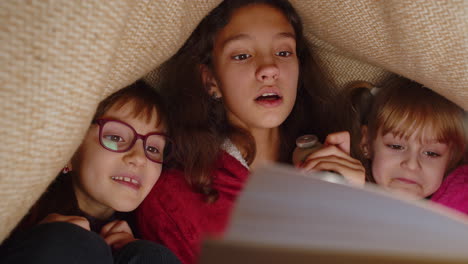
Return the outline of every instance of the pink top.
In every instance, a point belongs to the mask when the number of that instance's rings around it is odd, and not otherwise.
[[[430,200],[437,203],[441,204],[464,213],[468,215],[468,164],[466,165],[462,165],[452,172],[445,178],[440,187],[432,196]]]

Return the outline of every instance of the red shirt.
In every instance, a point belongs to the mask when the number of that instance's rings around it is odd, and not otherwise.
[[[224,152],[218,162],[213,183],[213,187],[219,192],[219,199],[213,203],[206,203],[204,195],[194,192],[185,180],[183,172],[179,170],[168,170],[163,172],[157,183],[137,210],[137,225],[143,239],[154,241],[165,245],[176,254],[183,263],[187,264],[196,263],[198,258],[203,238],[222,235],[226,229],[234,203],[243,187],[250,171],[236,159]]]

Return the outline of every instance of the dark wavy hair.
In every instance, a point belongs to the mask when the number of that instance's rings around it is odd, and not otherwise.
[[[303,34],[302,20],[289,2],[284,0],[226,0],[210,12],[200,23],[179,51],[160,68],[160,75],[159,85],[163,95],[167,101],[172,118],[168,122],[172,136],[178,145],[174,151],[175,161],[174,166],[184,170],[188,183],[192,185],[196,191],[206,194],[210,202],[216,200],[217,192],[211,186],[213,169],[220,153],[220,146],[226,138],[229,138],[248,155],[244,157],[249,165],[254,160],[256,149],[254,140],[249,132],[229,124],[222,102],[214,100],[210,97],[201,77],[201,66],[203,65],[213,69],[212,58],[215,38],[218,32],[228,24],[234,11],[244,6],[256,4],[264,4],[274,7],[282,12],[294,29],[296,38],[296,49],[299,62],[299,78],[296,102],[290,115],[280,127],[280,156],[279,161],[290,163],[292,152],[295,146],[295,137],[305,133],[316,133],[321,139],[329,132],[323,128],[331,128],[332,120],[329,110],[331,105],[334,91],[323,76],[313,57],[308,43]]]

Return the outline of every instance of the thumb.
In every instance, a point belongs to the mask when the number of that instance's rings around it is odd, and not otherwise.
[[[348,131],[340,131],[342,132],[337,132],[329,134],[326,139],[325,141],[325,145],[333,145],[337,147],[341,150],[349,155],[350,153],[350,135]]]

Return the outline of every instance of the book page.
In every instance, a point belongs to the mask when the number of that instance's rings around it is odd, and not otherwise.
[[[258,170],[251,175],[247,184],[236,205],[228,231],[222,243],[244,244],[275,248],[290,248],[320,251],[345,252],[369,255],[394,255],[412,257],[424,257],[430,259],[468,259],[468,222],[465,215],[426,201],[412,201],[398,198],[374,186],[356,187],[324,181],[311,174],[307,175],[291,167],[284,165],[272,165]]]

